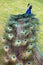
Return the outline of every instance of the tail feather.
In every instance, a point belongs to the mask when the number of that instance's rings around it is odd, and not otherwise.
[[[34,58],[34,63],[37,65],[43,65],[43,60],[39,52],[38,51],[34,51],[33,60]]]

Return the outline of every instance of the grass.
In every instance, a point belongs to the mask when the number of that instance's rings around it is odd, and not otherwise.
[[[36,13],[36,17],[39,19],[39,23],[40,23],[38,37],[37,36],[38,40],[39,43],[38,44],[40,47],[41,53],[43,53],[43,6],[42,8],[43,4],[43,1],[41,0],[0,0],[0,38],[3,36],[5,24],[8,22],[8,17],[9,19],[10,14],[17,14],[24,13],[25,12],[27,8],[27,4],[29,3],[33,5],[33,7],[32,11],[35,15]],[[2,65],[1,62],[0,60],[0,65]],[[1,43],[0,41],[0,45],[1,47]],[[0,52],[0,54],[1,54],[1,53]]]

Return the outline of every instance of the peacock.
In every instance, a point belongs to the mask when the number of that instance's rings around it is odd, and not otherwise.
[[[9,18],[8,23],[7,23],[5,28],[5,32],[3,36],[2,41],[3,45],[2,43],[3,54],[3,58],[2,56],[3,60],[2,58],[4,64],[13,65],[43,65],[42,63],[43,61],[41,57],[41,55],[38,49],[37,42],[38,44],[37,40],[37,36],[39,24],[39,21],[38,20],[32,12],[31,9],[32,11],[32,5],[30,5],[24,14],[20,14],[14,15],[11,14]]]

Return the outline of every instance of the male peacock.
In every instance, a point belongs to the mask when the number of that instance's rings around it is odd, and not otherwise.
[[[37,38],[38,26],[39,22],[38,24],[38,20],[39,19],[35,18],[34,14],[32,14],[31,9],[32,9],[32,5],[29,5],[31,6],[27,9],[26,13],[23,14],[13,15],[10,16],[8,24],[6,25],[4,37],[2,38],[3,44],[3,49],[4,53],[3,56],[4,54],[3,59],[4,63],[8,64],[11,65],[9,64],[16,65],[43,65],[42,62],[41,56],[37,49]]]

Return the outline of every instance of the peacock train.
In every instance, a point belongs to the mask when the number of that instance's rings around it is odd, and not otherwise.
[[[5,30],[5,32],[2,39],[2,44],[3,42],[2,48],[4,53],[3,54],[3,58],[2,56],[3,60],[2,58],[4,64],[13,65],[43,65],[42,61],[43,63],[43,61],[41,57],[40,53],[37,46],[37,36],[39,24],[38,20],[32,12],[32,5],[30,5],[24,14],[12,15],[10,15],[8,22],[6,25]]]

